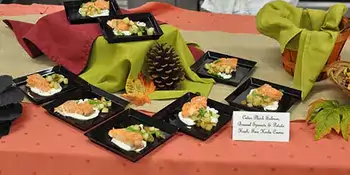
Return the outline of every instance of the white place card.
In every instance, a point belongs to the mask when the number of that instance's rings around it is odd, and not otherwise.
[[[232,120],[233,124],[233,133],[232,138],[233,140],[254,141],[264,141],[285,142],[289,142],[290,138],[290,113],[270,112],[254,112],[238,111],[234,111]]]

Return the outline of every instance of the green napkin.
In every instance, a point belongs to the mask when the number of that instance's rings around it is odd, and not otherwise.
[[[280,0],[267,3],[258,13],[256,18],[257,28],[259,32],[280,42],[281,52],[286,48],[293,50],[297,50],[298,52],[294,75],[294,86],[302,91],[302,99],[304,100],[312,88],[318,76],[324,67],[332,51],[337,38],[339,34],[339,25],[343,16],[347,12],[347,7],[343,4],[336,4],[330,7],[328,11],[316,10],[297,8],[287,2]]]
[[[146,54],[149,50],[157,41],[152,40],[150,41],[130,42],[126,43],[110,44],[102,37],[98,37],[94,43],[91,52],[89,61],[87,67],[81,77],[91,84],[108,92],[114,93],[125,89],[126,80],[129,78],[136,78],[139,72],[145,70],[145,66]],[[179,86],[177,90],[171,91],[156,91],[149,95],[151,99],[166,99],[177,98],[188,92],[201,93],[201,95],[208,96],[212,87],[215,82],[213,79],[205,79],[200,77],[189,68],[194,62],[194,58],[187,46],[187,44],[182,37],[178,29],[170,25],[161,25],[164,35],[157,42],[164,42],[173,46],[179,56],[186,75],[186,79]]]

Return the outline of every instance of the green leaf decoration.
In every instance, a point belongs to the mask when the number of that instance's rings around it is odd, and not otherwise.
[[[342,115],[340,129],[342,133],[343,138],[346,140],[348,140],[348,138],[350,134],[350,110],[344,110],[344,114]]]
[[[327,100],[319,99],[310,104],[306,119],[308,123],[315,124],[316,127],[315,140],[319,140],[328,134],[333,130],[337,132],[338,134],[341,133],[344,139],[347,141],[350,133],[350,106],[344,105],[339,104],[339,102],[335,100]]]

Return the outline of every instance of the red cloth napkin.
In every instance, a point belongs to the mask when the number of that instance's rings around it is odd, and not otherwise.
[[[93,23],[94,24],[71,25],[67,19],[65,11],[60,11],[43,17],[35,24],[11,20],[3,20],[13,31],[18,41],[28,54],[33,58],[34,58],[42,54],[48,55],[46,56],[58,64],[63,66],[75,74],[81,74],[88,62],[89,56],[94,40],[101,35],[101,31],[99,24]],[[191,45],[188,46],[196,60],[205,53]],[[122,10],[123,15],[130,12]],[[159,25],[164,23],[158,21]]]

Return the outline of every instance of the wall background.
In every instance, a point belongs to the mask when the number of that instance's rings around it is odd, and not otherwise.
[[[203,0],[117,0],[117,1],[121,8],[134,8],[139,6],[149,1],[153,1],[164,2],[179,6],[179,7],[192,10],[198,10],[198,8],[203,2]],[[333,4],[338,2],[345,3],[348,7],[350,9],[350,0],[299,0],[299,5],[297,6],[304,8],[319,9],[326,10]],[[36,3],[39,4],[45,4],[62,5],[64,0],[0,0],[0,3],[4,3],[5,4],[9,3],[28,4]],[[349,10],[346,16],[350,18],[350,10]],[[199,6],[198,4],[199,1]]]

